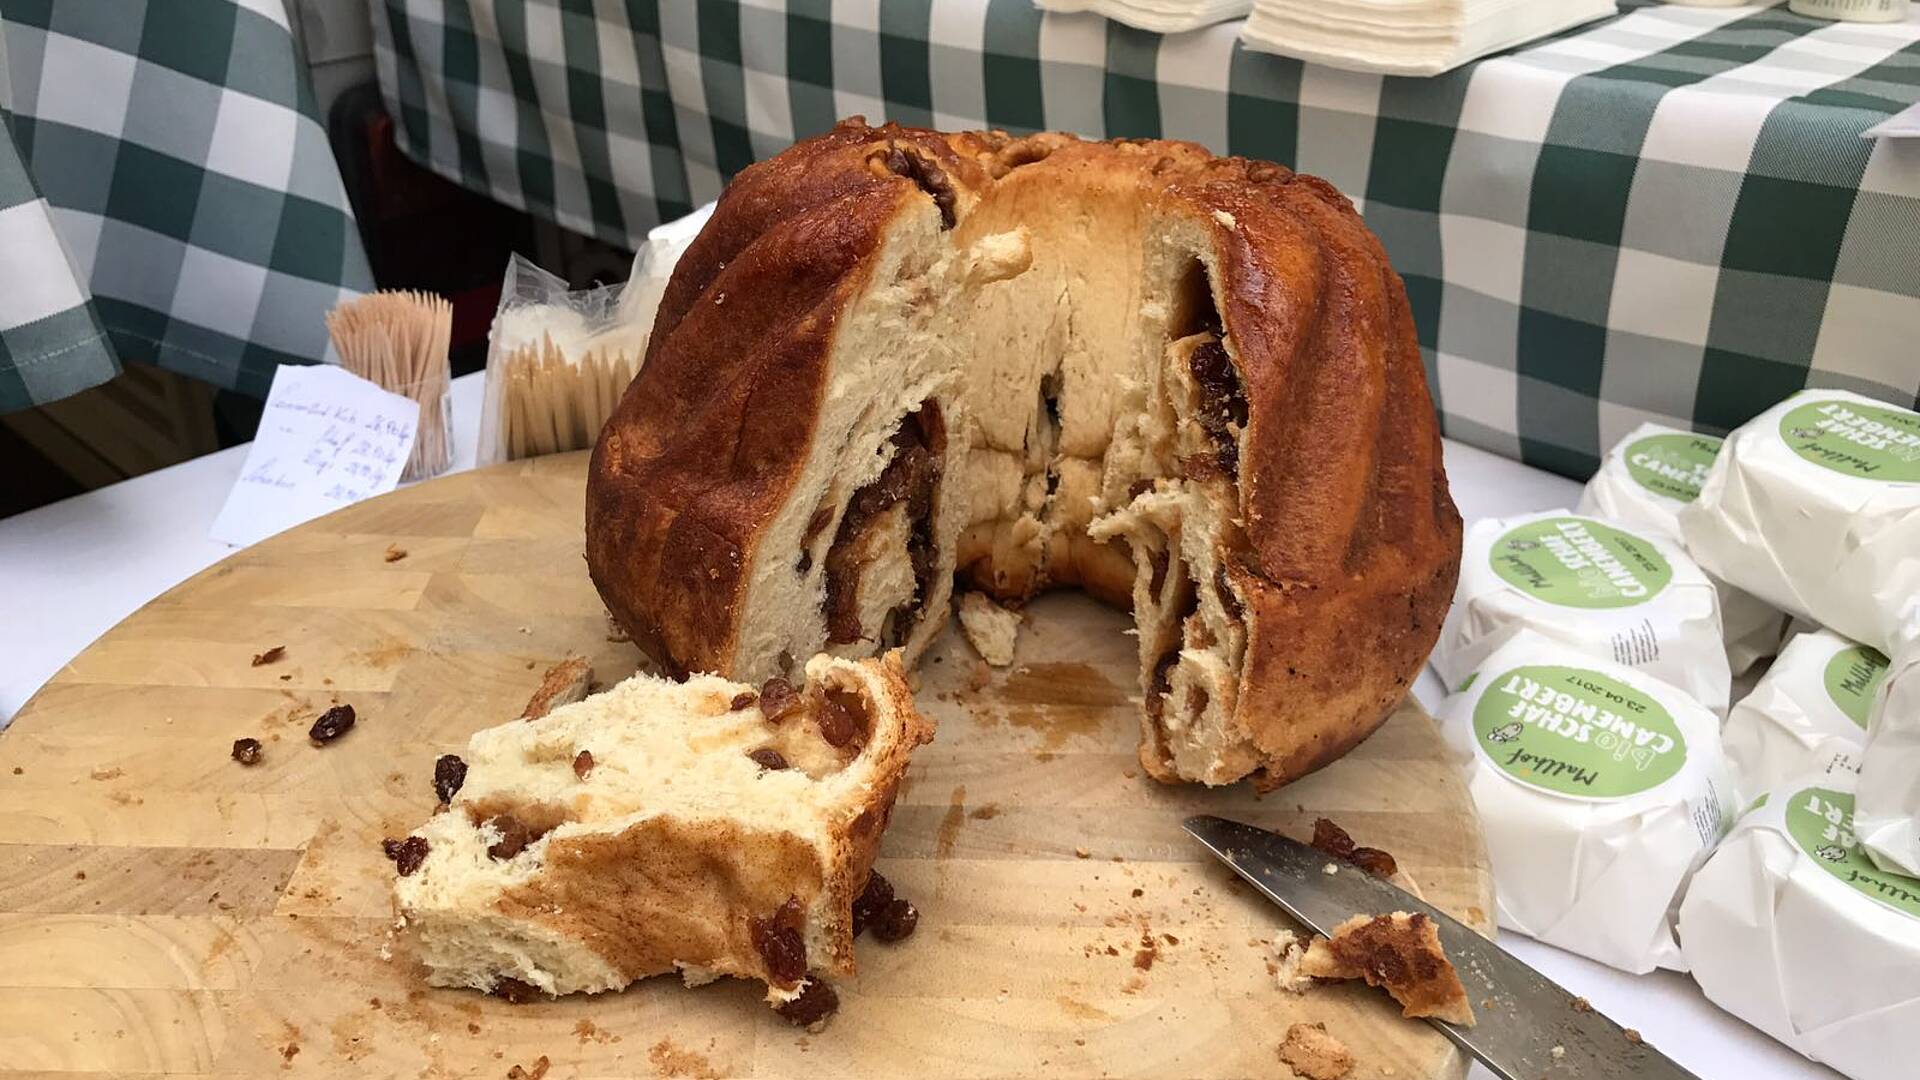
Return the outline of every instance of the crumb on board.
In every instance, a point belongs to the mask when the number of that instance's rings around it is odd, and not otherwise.
[[[509,1080],[543,1080],[550,1068],[550,1060],[546,1055],[542,1055],[535,1059],[531,1067],[524,1067],[517,1064],[511,1067],[506,1075]]]
[[[1324,1022],[1296,1023],[1288,1028],[1284,1041],[1279,1045],[1278,1055],[1295,1075],[1306,1080],[1339,1080],[1352,1070],[1354,1062],[1352,1054],[1346,1045],[1327,1032]]]
[[[386,563],[393,563],[405,559],[408,555],[408,550],[391,543],[386,547],[383,558]]]
[[[257,667],[268,665],[280,660],[285,654],[285,645],[276,645],[262,652],[253,654],[250,666]]]
[[[1074,853],[1077,859],[1086,859],[1090,858],[1091,854],[1090,850],[1084,846],[1075,846]]]

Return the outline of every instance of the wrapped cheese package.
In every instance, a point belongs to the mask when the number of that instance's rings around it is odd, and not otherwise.
[[[1585,487],[1576,510],[1580,513],[1663,534],[1680,543],[1679,511],[1698,496],[1702,484],[1723,440],[1649,422],[1641,424],[1611,449]],[[1761,659],[1775,655],[1785,634],[1787,618],[1782,611],[1756,596],[1716,579],[1720,600],[1725,644],[1732,673],[1738,676]]]
[[[1595,658],[1524,629],[1495,651],[1441,711],[1445,740],[1466,771],[1493,869],[1499,925],[1627,971],[1641,974],[1659,966],[1684,971],[1684,961],[1673,935],[1669,916],[1691,874],[1732,820],[1729,783],[1716,717],[1682,691],[1637,669]]]
[[[1877,650],[1823,629],[1796,634],[1748,695],[1733,705],[1722,734],[1733,775],[1735,789],[1742,806],[1784,781],[1804,776],[1859,772],[1871,705],[1888,668],[1887,658]]]
[[[1720,717],[1726,714],[1732,676],[1723,643],[1718,598],[1712,582],[1672,539],[1653,531],[1639,531],[1561,510],[1501,519],[1481,519],[1466,531],[1458,587],[1431,660],[1446,686],[1455,687],[1489,655],[1518,631],[1526,628],[1597,657],[1637,668],[1677,687]]]
[[[1772,790],[1763,803],[1747,812],[1694,877],[1679,911],[1677,928],[1692,975],[1711,1001],[1798,1051],[1857,1080],[1904,1080],[1915,1075],[1914,1032],[1920,1029],[1920,881],[1880,871],[1862,853],[1853,834],[1854,777],[1844,774],[1796,780]]]
[[[1882,868],[1920,877],[1920,641],[1897,652],[1874,701],[1859,780],[1858,832],[1871,859]]]
[[[1698,498],[1679,512],[1686,548],[1705,570],[1788,611],[1892,655],[1901,641],[1920,637],[1920,460],[1920,414],[1841,390],[1806,390],[1792,396],[1732,432],[1710,470]]]

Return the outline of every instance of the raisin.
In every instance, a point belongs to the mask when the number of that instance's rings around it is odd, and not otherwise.
[[[386,856],[395,863],[398,874],[403,877],[411,875],[421,867],[429,851],[429,843],[426,838],[418,836],[410,836],[402,840],[386,839],[382,841],[382,848]]]
[[[1233,590],[1230,576],[1225,565],[1221,564],[1216,567],[1215,576],[1215,589],[1222,606],[1232,620],[1239,621],[1243,618],[1243,606],[1238,596]]]
[[[836,1012],[839,1006],[837,994],[830,985],[815,977],[810,979],[798,997],[777,1007],[776,1012],[795,1027],[812,1028],[822,1024]]]
[[[263,744],[257,739],[249,737],[235,740],[232,746],[231,755],[234,760],[245,766],[252,766],[257,764],[261,759]]]
[[[433,788],[441,803],[450,803],[451,798],[461,789],[467,774],[468,765],[457,755],[447,754],[436,759],[433,776]]]
[[[1383,850],[1369,847],[1356,847],[1351,858],[1352,862],[1361,869],[1377,877],[1389,878],[1397,874],[1397,863],[1393,856]]]
[[[1328,819],[1320,818],[1315,821],[1314,834],[1311,846],[1331,856],[1351,863],[1363,870],[1378,877],[1392,877],[1397,871],[1397,863],[1390,854],[1380,849],[1357,846],[1346,831]]]
[[[1342,828],[1327,818],[1317,818],[1314,824],[1314,832],[1311,846],[1326,854],[1342,860],[1350,860],[1356,846],[1350,835]]]
[[[1132,482],[1127,489],[1128,498],[1129,502],[1155,490],[1156,485],[1154,479],[1142,478]]]
[[[1150,683],[1145,707],[1150,717],[1158,722],[1164,712],[1165,703],[1170,691],[1171,672],[1180,659],[1180,650],[1176,647],[1167,651],[1156,664]]]
[[[771,747],[762,747],[751,752],[746,755],[763,769],[771,771],[780,771],[790,768],[789,763],[779,751]]]
[[[354,726],[357,718],[352,705],[340,704],[327,709],[312,725],[309,732],[310,739],[317,744],[326,744],[340,737]]]
[[[919,617],[919,606],[931,593],[939,553],[932,534],[932,514],[945,443],[944,420],[938,402],[929,400],[904,420],[888,442],[894,453],[879,476],[852,495],[826,556],[823,607],[830,643],[845,644],[865,640],[857,604],[860,574],[867,568],[858,540],[872,522],[891,507],[904,501],[911,530],[907,546],[917,589],[905,617],[896,620],[894,632],[903,641]]]
[[[873,922],[873,931],[875,938],[883,942],[893,943],[903,940],[912,934],[917,926],[918,912],[914,905],[903,898],[894,898]]]
[[[542,835],[509,814],[500,814],[486,821],[500,834],[500,839],[488,847],[487,852],[490,858],[501,861],[512,859]]]
[[[493,996],[498,997],[514,1005],[525,1004],[543,996],[543,992],[536,986],[514,978],[503,976],[497,978],[489,992]]]
[[[865,698],[856,692],[836,688],[825,691],[822,709],[818,710],[816,717],[823,739],[836,749],[865,742],[870,724]]]
[[[594,768],[595,762],[591,752],[586,750],[581,750],[575,757],[573,761],[573,771],[578,779],[585,781]]]
[[[877,871],[871,871],[863,889],[852,905],[852,932],[857,938],[892,902],[895,896],[891,883]]]
[[[769,918],[750,920],[750,933],[754,946],[766,965],[770,983],[783,988],[795,986],[807,973],[807,960],[805,943],[799,928],[804,918],[797,896],[791,897]]]
[[[729,707],[730,711],[739,711],[751,707],[759,701],[759,695],[753,691],[745,691],[732,698]]]
[[[1219,468],[1230,477],[1238,475],[1238,446],[1235,431],[1245,427],[1248,419],[1248,408],[1237,371],[1223,344],[1217,338],[1202,343],[1193,350],[1188,365],[1200,396],[1198,421],[1216,441],[1216,458]]]
[[[940,213],[943,230],[952,229],[956,223],[956,193],[951,181],[938,165],[916,152],[910,153],[893,144],[889,146],[885,155],[885,163],[888,170],[913,182],[931,197]]]
[[[804,697],[787,679],[775,676],[763,684],[758,698],[763,714],[769,722],[780,723],[804,708]]]

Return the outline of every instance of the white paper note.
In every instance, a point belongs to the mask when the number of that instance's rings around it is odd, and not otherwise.
[[[332,365],[282,365],[276,373],[256,436],[241,472],[209,533],[214,540],[238,546],[247,546],[293,526],[395,487],[414,443],[419,413],[418,403]]]

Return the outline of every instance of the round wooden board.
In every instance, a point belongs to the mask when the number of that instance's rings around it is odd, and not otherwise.
[[[919,704],[940,726],[936,742],[919,750],[883,848],[882,869],[923,912],[918,934],[899,946],[860,941],[861,978],[842,987],[843,1011],[821,1036],[786,1027],[738,980],[690,991],[665,978],[620,993],[517,1006],[474,993],[427,988],[391,915],[382,836],[403,835],[431,812],[430,763],[479,729],[514,717],[550,662],[583,653],[607,682],[636,670],[638,650],[614,639],[582,562],[583,454],[462,473],[359,504],[240,552],[145,606],[65,667],[0,736],[0,1075],[495,1076],[548,1059],[548,1076],[1000,1075],[1289,1076],[1275,1049],[1291,1022],[1319,1021],[1354,1050],[1360,1080],[1459,1076],[1464,1064],[1447,1041],[1364,986],[1324,986],[1298,997],[1276,989],[1266,944],[1286,920],[1183,836],[1182,817],[1212,811],[1305,837],[1321,814],[1396,856],[1427,898],[1478,927],[1490,927],[1491,879],[1471,802],[1431,720],[1411,703],[1344,761],[1260,800],[1246,788],[1165,787],[1138,774],[1133,645],[1124,616],[1066,594],[1036,602],[1017,665],[971,691],[978,663],[950,632],[923,664]],[[359,710],[359,726],[325,749],[304,737],[312,718],[337,698]],[[246,769],[228,758],[233,739],[263,739],[264,761]],[[251,657],[279,645],[284,658],[253,667]]]

